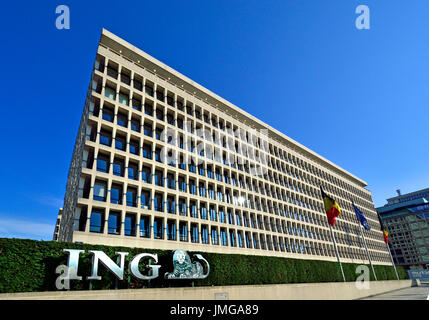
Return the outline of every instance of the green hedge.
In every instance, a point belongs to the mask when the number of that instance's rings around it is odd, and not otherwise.
[[[59,275],[55,273],[56,267],[62,264],[67,265],[68,253],[64,252],[63,248],[85,250],[80,259],[78,274],[83,277],[83,281],[71,281],[71,289],[76,290],[99,289],[157,287],[188,286],[252,285],[316,282],[338,282],[343,281],[338,263],[315,260],[306,260],[287,258],[229,254],[201,253],[210,265],[210,275],[205,279],[192,281],[188,280],[164,280],[164,274],[172,271],[172,251],[135,248],[118,247],[58,242],[0,238],[0,293],[50,291],[56,291],[55,280]],[[103,280],[90,282],[85,278],[91,274],[91,255],[87,250],[100,250],[106,253],[112,260],[116,257],[115,252],[120,251],[131,253],[126,257],[125,280],[119,281],[100,264],[98,270]],[[137,280],[130,275],[127,267],[130,260],[136,255],[143,252],[158,254],[160,267],[159,277],[150,281]],[[389,266],[374,266],[378,280],[391,280],[396,279],[393,267]],[[343,263],[343,268],[347,281],[355,281],[359,274],[354,273],[358,264]],[[396,267],[401,279],[407,279],[406,273],[403,268]],[[371,271],[371,281],[373,276]]]

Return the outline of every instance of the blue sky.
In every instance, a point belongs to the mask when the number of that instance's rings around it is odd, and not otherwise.
[[[0,237],[18,237],[51,240],[58,208],[62,206],[68,170],[100,33],[104,27],[294,139],[366,181],[373,194],[375,205],[379,206],[399,188],[405,193],[429,186],[428,158],[429,80],[429,3],[425,0],[397,1],[304,1],[300,0],[278,1],[222,1],[123,1],[51,1],[2,3],[0,13],[2,75],[0,82],[3,94],[2,105],[0,176]],[[62,4],[68,5],[71,13],[70,30],[56,30],[55,25],[55,8]],[[360,3],[370,7],[370,30],[359,30],[355,28],[356,8]]]

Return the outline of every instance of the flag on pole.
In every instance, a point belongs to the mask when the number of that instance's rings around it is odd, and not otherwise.
[[[325,209],[327,216],[329,225],[330,224],[333,228],[337,217],[341,214],[341,210],[338,204],[334,199],[329,196],[325,194],[321,186],[320,187],[321,191]]]
[[[389,242],[388,235],[390,234],[385,230],[383,230],[383,234],[385,243],[388,244]]]
[[[367,224],[367,220],[362,211],[355,205],[353,199],[352,202],[354,209],[356,215],[358,220],[362,225],[365,229],[365,230],[369,230],[372,228]]]
[[[377,216],[379,220],[380,225],[380,229],[383,233],[384,241],[387,245],[389,242],[388,236],[389,234],[385,228],[384,228],[382,220],[380,214],[377,213]]]

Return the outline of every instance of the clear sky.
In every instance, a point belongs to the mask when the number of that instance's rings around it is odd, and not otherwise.
[[[0,85],[2,94],[0,134],[2,138],[0,165],[0,237],[18,237],[51,240],[58,209],[62,206],[68,170],[101,30],[104,27],[163,62],[367,182],[376,206],[380,206],[400,188],[403,193],[429,187],[429,126],[429,2],[425,0],[354,1],[350,0],[326,1],[285,0],[281,1],[220,0],[190,1],[92,1],[24,1],[4,2],[0,5],[1,59]],[[70,7],[70,30],[57,30],[55,8],[63,3]],[[356,7],[363,4],[370,8],[370,30],[360,30],[355,27]]]

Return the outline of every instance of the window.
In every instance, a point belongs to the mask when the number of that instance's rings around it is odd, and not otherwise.
[[[176,101],[176,103],[178,110],[183,111],[184,110],[183,103],[182,101]]]
[[[128,169],[128,177],[129,179],[138,180],[138,168],[136,164],[134,164],[130,163]]]
[[[161,149],[156,149],[155,152],[155,160],[158,162],[162,163],[164,161],[162,161],[163,159],[161,157]]]
[[[129,152],[135,155],[139,155],[139,142],[134,140],[131,140],[129,144]]]
[[[207,220],[207,207],[206,209],[205,204],[201,204],[201,206],[202,206],[200,210],[201,210],[201,219],[206,220]]]
[[[154,201],[154,208],[156,211],[163,212],[163,202],[162,195],[158,194],[155,194]]]
[[[188,240],[188,228],[187,223],[181,221],[179,229],[180,235],[180,241],[185,242],[189,241]]]
[[[205,172],[204,165],[199,165],[199,175],[205,176]]]
[[[154,221],[153,229],[154,231],[154,238],[157,239],[163,239],[163,222],[161,218],[155,218]]]
[[[261,234],[260,235],[260,243],[261,249],[265,250],[266,249],[265,240],[264,236]]]
[[[111,109],[107,107],[104,107],[102,113],[102,119],[107,121],[112,122],[114,121],[114,111]]]
[[[140,223],[140,237],[150,238],[150,217],[146,216],[141,216]]]
[[[154,179],[155,185],[159,186],[163,186],[163,175],[162,171],[156,170],[154,175]]]
[[[241,226],[241,221],[239,213],[236,213],[235,215],[235,219],[238,226]]]
[[[210,220],[213,221],[217,221],[217,220],[216,209],[215,211],[214,207],[210,207]]]
[[[127,206],[136,207],[137,205],[137,190],[134,188],[129,188],[127,189],[126,198]]]
[[[110,202],[114,204],[122,204],[122,194],[123,194],[121,185],[113,184],[112,183]]]
[[[175,214],[175,201],[174,197],[169,196],[168,198],[167,196],[167,212],[171,214]]]
[[[94,186],[94,188],[93,199],[99,201],[106,201],[106,182],[96,180]]]
[[[228,223],[233,225],[234,223],[234,219],[233,215],[231,211],[228,211],[227,215],[228,217]]]
[[[245,227],[249,227],[249,224],[247,214],[243,214],[243,226]]]
[[[151,125],[145,124],[144,127],[144,134],[147,136],[152,137],[153,134],[152,127]]]
[[[186,183],[184,178],[183,177],[179,177],[179,182],[178,180],[179,187],[179,191],[186,192]]]
[[[128,127],[128,120],[127,115],[123,114],[118,114],[117,117],[117,124],[124,127]]]
[[[152,154],[151,147],[152,146],[144,144],[146,145],[143,146],[143,157],[147,158],[148,159],[152,159]]]
[[[105,89],[105,97],[109,98],[113,100],[116,100],[116,90],[113,88],[109,86],[106,86]]]
[[[176,240],[176,225],[174,221],[170,220],[167,223],[167,240]]]
[[[206,197],[206,191],[205,187],[203,183],[200,183],[199,188],[201,198],[202,197]]]
[[[212,178],[214,178],[214,174],[210,165],[209,167],[208,165],[207,170],[207,174],[208,178],[214,179]]]
[[[244,247],[243,236],[242,238],[242,233],[243,232],[239,231],[237,233],[237,242],[239,247],[243,248]]]
[[[236,246],[236,241],[235,234],[234,230],[229,230],[229,235],[230,245],[234,247]]]
[[[215,200],[215,190],[214,192],[213,186],[209,185],[208,191],[209,199]]]
[[[124,161],[119,159],[115,159],[113,165],[113,173],[114,175],[123,177],[124,175]]]
[[[110,147],[111,145],[112,138],[111,133],[107,131],[102,129],[100,133],[100,144],[105,145]]]
[[[142,191],[141,194],[141,208],[145,208],[150,209],[150,205],[151,201],[150,200],[150,192],[148,191]]]
[[[198,243],[199,241],[198,226],[196,224],[192,224],[191,227],[191,241],[194,243]]]
[[[124,137],[120,136],[116,136],[115,141],[115,148],[119,150],[125,151],[126,149],[126,141]]]
[[[170,190],[171,189],[175,190],[175,182],[174,175],[172,174],[167,174],[167,186]]]
[[[198,218],[198,211],[195,201],[191,201],[190,204],[191,213],[191,217],[196,218]]]
[[[151,183],[151,169],[148,167],[143,167],[142,170],[142,181],[147,183]]]
[[[167,102],[170,106],[174,106],[174,98],[170,96],[167,96]]]
[[[136,119],[132,119],[131,122],[131,128],[133,131],[140,132],[140,121]]]
[[[225,214],[223,210],[224,209],[219,209],[219,222],[224,223],[226,223]]]
[[[174,126],[175,124],[174,116],[170,114],[167,114],[167,121],[170,125]]]
[[[179,118],[177,120],[177,124],[178,128],[183,129],[184,129],[184,124],[183,119]]]
[[[141,111],[142,107],[142,104],[140,100],[135,98],[133,98],[132,101],[132,108],[136,110]]]
[[[130,85],[131,84],[131,80],[130,76],[124,73],[123,74],[124,70],[122,70],[120,76],[121,82],[127,85]]]
[[[117,67],[113,67],[109,65],[107,67],[107,75],[114,78],[115,79],[117,79],[118,75]]]
[[[189,192],[194,195],[197,195],[197,190],[195,189],[197,189],[194,181],[193,180],[189,180]]]
[[[245,235],[246,247],[248,248],[252,248],[250,237],[249,233],[246,232]]]
[[[136,232],[136,219],[135,215],[131,214],[127,214],[125,218],[124,229],[124,234],[127,236],[135,236]]]
[[[156,118],[159,120],[164,121],[164,115],[163,110],[157,109],[156,112]]]
[[[110,159],[106,156],[100,155],[99,153],[97,160],[97,171],[107,173],[109,172],[109,165]]]
[[[164,93],[162,91],[158,90],[156,92],[157,99],[161,101],[164,101]]]
[[[111,234],[120,234],[120,213],[111,213],[109,214],[108,223],[108,233]]]
[[[221,241],[222,246],[226,246],[228,245],[226,233],[226,230],[222,228],[220,231],[220,235]]]
[[[129,104],[129,98],[128,94],[127,94],[120,92],[119,95],[119,101],[120,103],[128,106]]]
[[[162,128],[156,128],[155,131],[155,137],[157,140],[164,141],[162,134],[163,131]]]
[[[213,245],[218,245],[218,233],[216,228],[212,228],[211,231],[211,241]]]
[[[201,233],[202,243],[204,244],[208,244],[209,242],[209,240],[208,227],[204,225],[204,226],[201,227]]]
[[[93,210],[91,214],[90,221],[90,232],[102,233],[103,232],[103,228],[102,223],[104,220],[104,212],[95,210]]]
[[[145,104],[145,113],[146,115],[153,116],[153,106],[149,104]]]
[[[260,248],[259,245],[259,241],[257,235],[258,234],[253,234],[252,238],[253,240],[253,246],[255,249],[259,249]]]
[[[194,164],[192,163],[190,163],[189,166],[189,171],[193,173],[196,173],[196,168]]]

